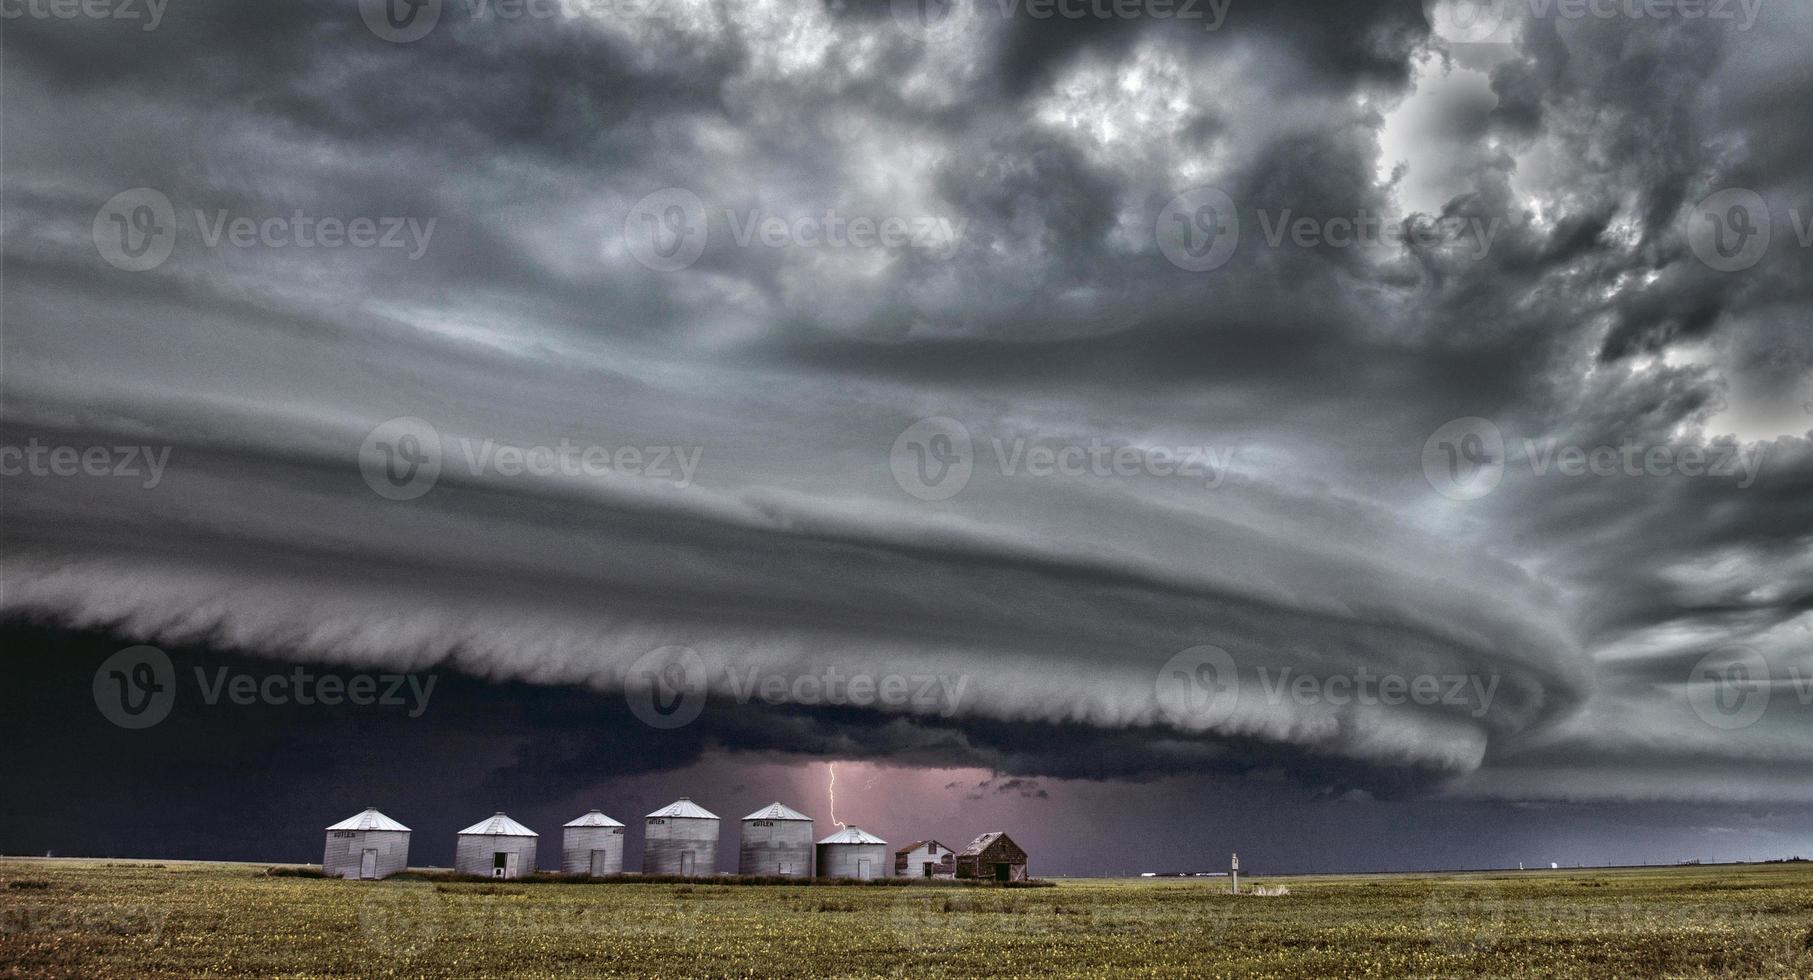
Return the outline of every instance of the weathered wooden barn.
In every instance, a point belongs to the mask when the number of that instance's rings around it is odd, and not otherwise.
[[[954,877],[956,852],[934,839],[914,842],[896,851],[894,875],[899,876],[924,877]]]
[[[960,879],[981,879],[999,881],[1022,881],[1028,879],[1028,855],[1004,832],[990,832],[980,836],[957,855],[954,862],[955,876]]]
[[[454,869],[459,873],[504,878],[516,878],[533,873],[536,868],[538,834],[500,812],[492,817],[458,832]]]
[[[812,871],[813,849],[813,823],[811,818],[776,801],[742,819],[739,854],[739,873],[747,875],[789,875],[809,877]]]
[[[326,845],[322,867],[324,875],[349,879],[381,879],[404,870],[407,866],[411,829],[372,808],[368,808],[357,815],[327,827]]]
[[[598,876],[616,875],[622,873],[625,836],[625,825],[595,809],[563,826],[563,852],[561,869],[564,874]]]

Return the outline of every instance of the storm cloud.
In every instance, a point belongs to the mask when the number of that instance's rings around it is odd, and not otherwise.
[[[932,20],[902,15],[908,4],[443,2],[418,10],[420,38],[384,19],[384,4],[172,2],[158,23],[21,15],[6,24],[5,69],[5,611],[12,617],[151,643],[614,694],[662,649],[696,651],[712,710],[682,737],[731,751],[993,770],[995,792],[1043,796],[1041,780],[1278,774],[1323,791],[1509,799],[1808,799],[1813,748],[1813,459],[1808,434],[1813,187],[1803,106],[1813,19],[1800,5],[1762,3],[1754,20],[1579,16],[1506,5],[1488,31],[1412,2],[1229,4],[1224,16],[1055,17],[987,1]],[[961,696],[855,704],[794,682],[824,675],[960,679]],[[1753,724],[1723,727],[1728,661],[1764,665],[1736,694],[1770,699]],[[592,745],[580,736],[498,766],[556,772]],[[1203,647],[1226,654],[1233,698],[1198,690]],[[1757,255],[1724,247],[1759,220],[1773,233]],[[776,698],[738,696],[750,676],[783,679]],[[1764,213],[1704,204],[1733,190]],[[1357,696],[1386,677],[1400,697]]]

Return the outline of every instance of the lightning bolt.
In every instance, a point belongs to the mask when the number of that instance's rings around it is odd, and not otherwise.
[[[847,829],[847,825],[837,819],[835,812],[836,801],[835,794],[836,773],[834,763],[827,762],[828,782],[828,795],[832,822],[836,824],[842,829]]]

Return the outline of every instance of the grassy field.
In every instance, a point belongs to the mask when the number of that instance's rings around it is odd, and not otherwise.
[[[486,976],[754,977],[793,974],[836,976],[1246,977],[1419,976],[1813,976],[1813,864],[1479,874],[1271,878],[1259,883],[1288,886],[1288,896],[1228,896],[1225,880],[1069,880],[1045,889],[758,886],[712,884],[502,884],[397,880],[364,883],[267,875],[252,865],[0,859],[0,977],[372,976],[451,977]]]

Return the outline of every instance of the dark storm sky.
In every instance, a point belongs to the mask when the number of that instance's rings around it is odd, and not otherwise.
[[[626,820],[684,793],[733,818],[778,796],[828,822],[827,760],[844,763],[840,817],[902,840],[1012,828],[1053,871],[1132,872],[1238,848],[1279,869],[1765,857],[1813,850],[1813,452],[1809,452],[1813,21],[1804,4],[1761,1],[1720,16],[1563,16],[1545,4],[1505,6],[1487,24],[1413,2],[1229,3],[1223,17],[1043,17],[986,2],[928,26],[901,4],[539,2],[517,15],[462,0],[428,4],[401,38],[374,3],[172,1],[119,18],[59,17],[28,5],[4,24],[4,434],[1,600],[10,675],[0,756],[40,791],[0,803],[0,851],[311,858],[323,825],[373,802],[424,833],[418,859],[446,859],[453,829],[504,808],[545,832],[594,805]],[[196,664],[265,677],[295,662],[317,672],[434,675],[439,686],[425,711],[201,702]],[[170,651],[181,686],[169,720],[140,732],[110,724],[90,688],[102,659],[133,642]],[[652,650],[695,650],[710,702],[677,729],[643,724],[623,687]],[[1146,468],[1041,475],[1016,447],[1204,451],[1209,471],[1184,478]],[[946,495],[913,492],[914,425],[951,418],[971,440],[969,482]],[[827,675],[956,680],[935,704],[827,705],[794,681]],[[1325,681],[1381,675],[1477,683],[1484,700],[1390,704],[1335,699]],[[439,479],[407,500],[382,493],[372,467],[403,430],[433,433]],[[1270,228],[1366,217],[1446,221],[1434,240],[1270,240]],[[1236,700],[1177,711],[1176,655],[1208,644],[1227,652]],[[32,446],[166,454],[153,477],[21,468]],[[1239,246],[1199,268],[1176,245],[1207,187],[1230,205]],[[639,451],[606,471],[513,472],[498,446]],[[168,222],[168,257],[139,269],[107,246],[114,220]],[[397,247],[305,242],[294,217],[396,228]],[[909,240],[876,245],[811,235],[825,216],[910,228]],[[1568,447],[1661,463],[1579,474],[1556,464]],[[1489,469],[1495,485],[1444,483],[1445,450]],[[1741,218],[1773,233],[1756,253],[1718,252]],[[1285,668],[1325,683],[1309,696],[1268,697]],[[782,681],[783,697],[737,701],[744,672]],[[1103,846],[1110,822],[1132,822],[1139,844]],[[241,218],[261,231],[243,241],[212,231]]]

